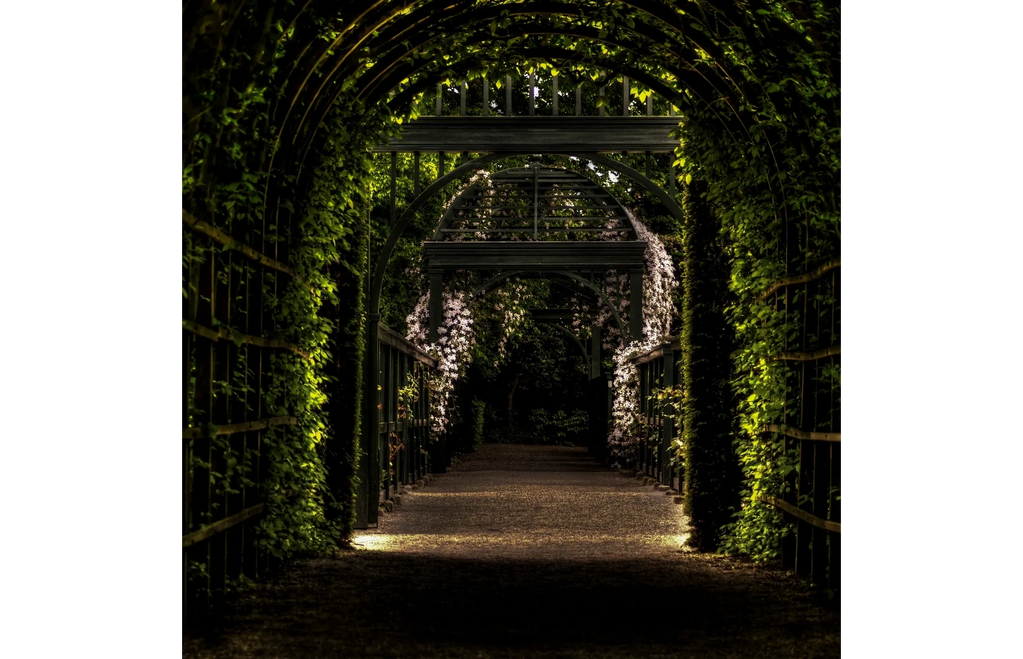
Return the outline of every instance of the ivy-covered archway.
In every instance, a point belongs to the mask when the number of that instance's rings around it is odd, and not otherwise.
[[[205,483],[204,502],[242,490],[263,502],[244,525],[263,553],[280,557],[345,541],[351,530],[363,379],[367,291],[374,229],[368,219],[374,188],[371,150],[421,113],[437,83],[525,74],[571,76],[595,111],[606,104],[596,90],[614,76],[629,76],[638,95],[652,91],[679,111],[678,146],[674,161],[687,212],[675,230],[687,293],[680,306],[690,328],[722,324],[734,337],[734,345],[682,339],[692,364],[716,364],[711,370],[682,367],[691,402],[709,388],[736,397],[731,422],[714,425],[714,447],[725,432],[746,477],[732,526],[695,535],[704,547],[719,545],[762,559],[776,554],[786,523],[766,501],[786,487],[787,450],[763,428],[800,427],[800,432],[838,432],[837,352],[822,366],[794,371],[780,355],[818,351],[808,321],[830,313],[828,340],[838,345],[837,278],[811,292],[775,286],[836,268],[839,254],[839,9],[830,2],[748,3],[641,0],[546,3],[465,0],[351,5],[314,1],[295,6],[240,1],[184,3],[183,206],[185,213],[185,481]],[[200,538],[185,552],[184,565],[207,591],[225,586],[209,582],[210,553]],[[198,514],[186,488],[183,533],[195,539],[219,521],[208,507]],[[829,405],[829,414],[807,417],[802,404],[809,392]],[[253,423],[241,447],[220,430]],[[257,465],[244,458],[253,449],[266,458]],[[687,441],[704,446],[696,424]],[[252,574],[251,566],[236,565],[226,572]],[[238,290],[245,294],[245,307],[232,306]]]

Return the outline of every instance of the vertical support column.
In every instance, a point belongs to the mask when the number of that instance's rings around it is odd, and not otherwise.
[[[670,465],[672,456],[671,449],[674,432],[674,419],[665,417],[662,409],[661,417],[663,422],[661,442],[661,451],[659,464],[661,465],[661,483],[674,487],[674,471]],[[664,369],[662,386],[667,389],[673,387],[676,382],[676,370],[674,349],[672,344],[669,340],[663,347],[664,361],[663,365]]]
[[[414,169],[413,180],[414,196],[418,197],[421,192],[420,177],[421,167],[420,156],[420,152],[416,151],[414,154],[414,163],[413,167]]]
[[[533,178],[534,196],[533,202],[534,214],[534,240],[538,240],[538,210],[539,166],[539,162],[533,162],[532,166],[534,174]]]
[[[397,158],[397,152],[392,151],[390,161],[390,226],[393,228],[396,223],[396,180]]]
[[[604,409],[606,410],[606,421],[604,429],[604,435],[605,439],[610,434],[612,421],[614,396],[613,387],[613,382],[614,374],[610,372],[605,373],[606,385],[606,405]],[[606,456],[606,447],[605,454]]]
[[[575,87],[575,116],[582,116],[581,83],[577,83]]]
[[[505,99],[506,107],[505,116],[513,116],[512,103],[512,79],[510,75],[505,76]]]
[[[622,116],[630,116],[630,81],[628,76],[623,75],[622,96]]]
[[[536,86],[536,78],[535,73],[529,73],[528,82],[528,110],[529,116],[535,116],[535,98],[534,94]]]
[[[389,345],[388,350],[389,357],[388,372],[389,387],[386,392],[389,408],[388,421],[386,430],[387,444],[387,449],[383,456],[389,487],[393,489],[393,494],[398,494],[400,487],[398,460],[400,456],[396,454],[396,445],[401,445],[400,424],[398,413],[398,389],[403,385],[399,378],[400,366],[403,356],[397,348]]]
[[[393,377],[393,363],[394,351],[391,345],[381,344],[381,368],[380,387],[378,391],[380,410],[380,422],[383,428],[380,439],[381,470],[383,475],[381,485],[383,492],[382,498],[386,501],[392,496],[392,482],[389,457],[391,445],[390,433],[393,419],[392,392],[394,386]]]
[[[460,116],[466,116],[466,107],[467,85],[465,82],[462,82],[460,86]]]
[[[192,467],[190,501],[187,532],[195,531],[205,524],[212,523],[211,507],[213,490],[210,471],[212,460],[212,442],[207,436],[190,440],[191,447],[190,456],[197,456],[200,462]],[[184,550],[186,564],[185,571],[189,597],[185,605],[191,622],[204,620],[209,613],[211,584],[209,574],[210,551],[208,542],[200,542]],[[214,405],[214,363],[215,359],[214,342],[201,337],[195,341],[195,409],[191,427],[201,427],[211,422]],[[195,311],[189,315],[198,323],[208,327],[212,326],[216,274],[220,251],[210,248],[206,253],[206,261],[195,266],[198,272],[193,278],[197,285],[190,305]],[[202,565],[205,572],[204,576],[197,574],[192,580],[188,580],[187,561],[194,561]]]
[[[444,277],[443,271],[433,271],[432,269],[429,273],[430,282],[429,305],[429,331],[428,342],[432,344],[437,342],[439,337],[438,329],[443,315],[443,309],[442,300]]]
[[[599,116],[605,116],[605,104],[604,106],[606,85],[605,84],[601,84],[598,91],[600,100],[599,107]]]
[[[830,470],[829,512],[831,521],[841,522],[841,443],[830,443]],[[831,274],[831,291],[834,301],[830,306],[829,322],[830,336],[828,343],[832,345],[840,345],[840,279],[834,269]],[[832,532],[829,536],[829,560],[828,589],[839,590],[841,582],[841,534]],[[826,398],[828,402],[827,413],[828,429],[833,432],[841,432],[840,412],[833,389]],[[837,356],[832,356],[828,362],[833,366],[838,366],[840,361]]]
[[[673,198],[676,196],[677,176],[674,163],[675,161],[674,151],[669,156],[669,193]],[[675,117],[674,106],[669,102],[669,116]]]
[[[559,76],[556,75],[552,77],[552,110],[553,116],[558,116],[559,112],[559,92],[558,88],[559,82]]]
[[[359,448],[358,471],[359,481],[354,529],[365,529],[378,522],[379,465],[378,461],[379,451],[378,440],[379,436],[378,401],[377,389],[379,380],[379,313],[367,313],[364,379],[362,444]]]
[[[387,390],[389,383],[387,377],[388,373],[387,366],[390,353],[390,348],[378,341],[377,345],[378,357],[378,387],[374,398],[377,410],[376,424],[373,428],[377,449],[371,464],[374,468],[371,474],[371,489],[372,494],[370,513],[370,520],[374,523],[378,522],[379,506],[382,493],[385,501],[390,495],[385,488],[389,485],[386,472],[388,463],[385,457],[389,446],[389,440],[386,431],[381,432],[381,425],[385,430],[387,426],[387,411],[385,407]]]
[[[648,93],[646,101],[646,116],[653,116],[653,93]]]
[[[599,324],[593,323],[591,327],[590,345],[589,410],[590,415],[589,424],[589,446],[590,452],[599,458],[603,458],[606,445],[607,429],[607,410],[604,406],[604,396],[606,396],[606,382],[601,373],[601,328]]]
[[[490,107],[489,94],[489,81],[485,77],[482,78],[483,92],[483,103],[482,116],[489,116]]]
[[[630,270],[630,302],[629,325],[630,327],[631,341],[638,341],[642,338],[643,318],[643,269]]]
[[[813,449],[812,486],[813,495],[812,514],[827,520],[829,507],[831,447],[825,442],[814,442]],[[822,302],[818,301],[818,295],[823,292],[819,280],[805,283],[806,316],[808,323],[812,311],[813,323],[812,329],[816,339],[815,344],[807,347],[823,347],[832,343],[828,323],[827,310]],[[809,369],[812,392],[812,425],[802,426],[808,430],[830,430],[829,411],[831,400],[821,389],[821,361],[815,361]],[[827,530],[814,527],[812,531],[811,578],[814,585],[820,586],[826,583],[829,555]],[[813,308],[808,307],[813,299]],[[809,243],[809,229],[806,237]]]
[[[409,457],[412,448],[413,440],[412,435],[413,431],[409,423],[409,407],[410,403],[407,399],[404,403],[404,410],[399,410],[403,415],[398,419],[399,427],[399,435],[401,439],[401,447],[399,451],[398,462],[396,469],[399,487],[406,485],[415,480],[414,478],[410,480],[409,475],[410,470]],[[401,352],[399,364],[398,383],[399,389],[408,386],[408,375],[414,362],[409,355]]]
[[[640,424],[641,436],[637,449],[637,470],[642,471],[646,476],[651,476],[651,464],[647,434],[652,423],[650,398],[650,379],[652,362],[648,362],[639,366],[639,408],[643,420]]]
[[[442,99],[442,87],[439,83],[436,88],[435,112],[436,116],[442,116],[443,112]]]

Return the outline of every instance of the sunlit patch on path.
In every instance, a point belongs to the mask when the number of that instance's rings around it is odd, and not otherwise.
[[[485,445],[452,473],[436,476],[430,486],[403,497],[401,505],[388,515],[382,515],[379,528],[357,534],[355,545],[371,549],[432,555],[448,555],[546,560],[557,558],[577,560],[620,558],[625,551],[630,557],[655,556],[680,547],[679,537],[686,532],[686,519],[672,498],[613,472],[592,460],[582,448]]]
[[[282,577],[262,586],[242,601],[218,640],[186,639],[185,656],[222,657],[781,657],[839,656],[839,617],[790,577],[778,570],[681,550],[687,522],[673,498],[611,471],[576,448],[487,445],[446,474],[436,476],[429,486],[406,494],[392,513],[381,513],[379,527],[356,534],[353,550],[337,558],[300,561]]]

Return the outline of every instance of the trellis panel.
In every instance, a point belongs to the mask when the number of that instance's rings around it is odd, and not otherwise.
[[[552,116],[491,116],[485,117],[463,116],[421,117],[404,126],[401,136],[376,147],[377,152],[560,153],[593,153],[626,152],[674,153],[679,141],[671,137],[671,131],[679,125],[676,117],[633,117],[611,116],[598,117]]]

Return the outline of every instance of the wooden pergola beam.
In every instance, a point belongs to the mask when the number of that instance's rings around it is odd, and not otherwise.
[[[392,152],[547,153],[563,151],[600,153],[630,152],[671,153],[678,147],[678,140],[671,137],[671,131],[679,125],[678,117],[564,116],[453,116],[449,117],[421,117],[405,125],[400,137],[374,148],[378,152]]]

